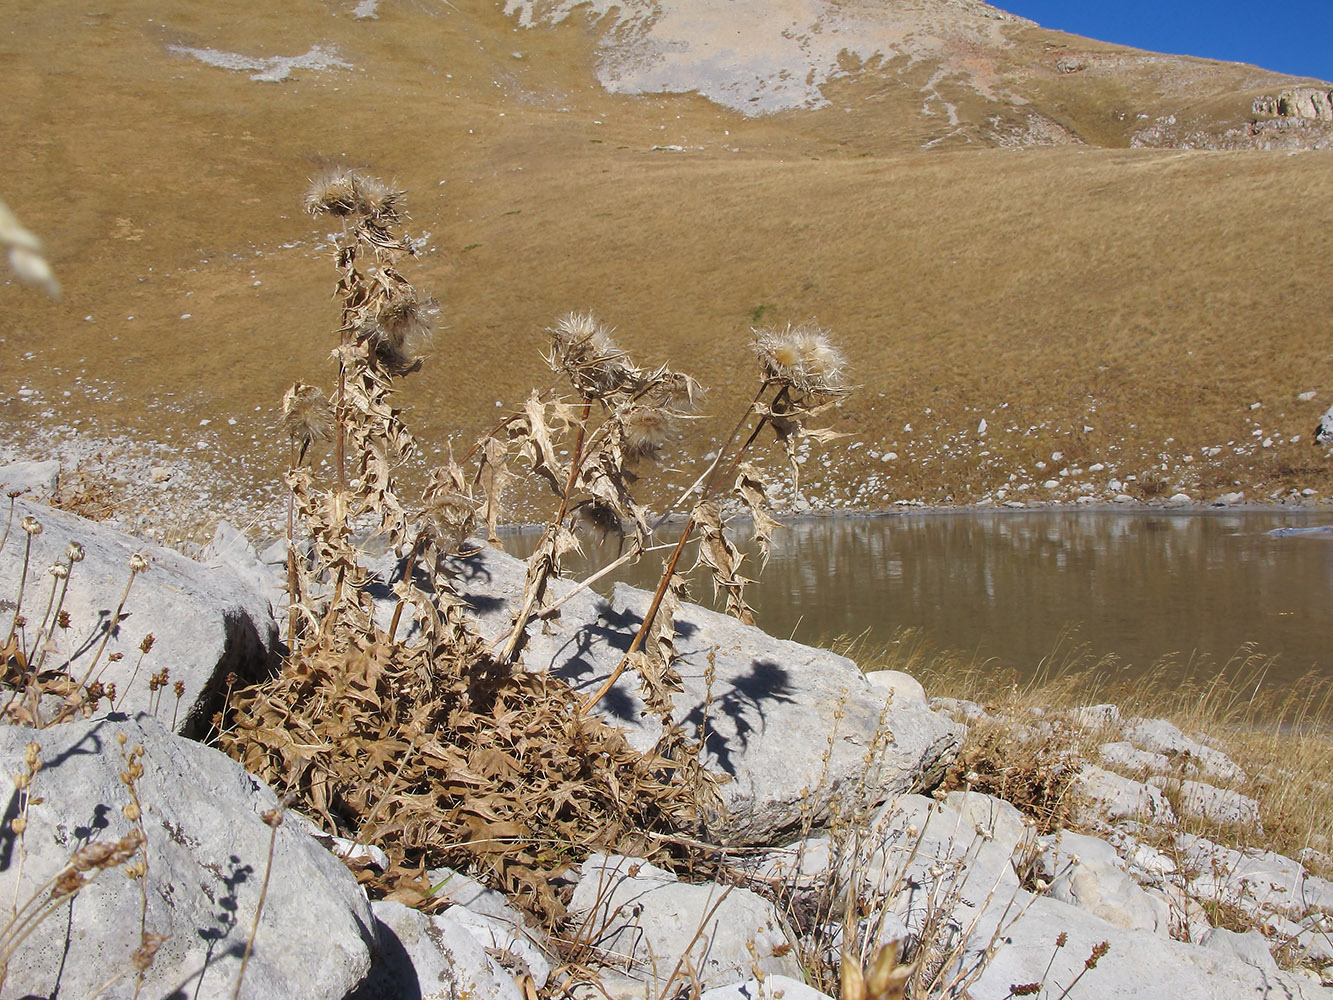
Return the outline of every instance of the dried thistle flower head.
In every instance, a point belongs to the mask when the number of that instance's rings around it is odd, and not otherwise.
[[[429,342],[439,310],[438,302],[432,297],[419,298],[410,285],[397,294],[385,299],[372,320],[364,324],[358,334],[361,339],[371,339],[376,356],[383,367],[392,374],[399,375],[406,374],[420,367],[422,360],[421,353]]]
[[[760,362],[763,377],[766,381],[784,384],[799,392],[828,394],[844,392],[847,388],[842,378],[846,361],[840,351],[831,343],[827,332],[813,325],[789,326],[782,331],[768,328],[754,330],[754,348]]]
[[[692,414],[705,394],[704,389],[692,376],[667,369],[656,373],[655,384],[644,396],[676,415]]]
[[[552,370],[566,375],[579,393],[587,398],[604,398],[636,382],[640,372],[632,366],[628,355],[612,340],[610,332],[589,313],[570,313],[549,330],[552,342],[551,353],[545,358]]]
[[[287,435],[300,446],[302,453],[314,440],[327,440],[332,436],[334,414],[322,390],[317,387],[297,382],[284,395],[282,406],[283,417],[282,426]]]
[[[303,202],[306,211],[313,215],[324,213],[343,218],[356,216],[379,224],[393,223],[400,220],[405,193],[357,169],[341,166],[331,168],[312,180]]]
[[[631,459],[654,458],[665,444],[674,429],[674,414],[662,407],[632,405],[622,409],[617,418],[620,423],[625,454]]]

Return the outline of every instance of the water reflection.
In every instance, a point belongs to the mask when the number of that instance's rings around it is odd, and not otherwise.
[[[1247,642],[1278,659],[1273,680],[1290,682],[1312,669],[1333,671],[1327,640],[1333,630],[1333,533],[1294,530],[1333,523],[1333,515],[1305,512],[999,511],[808,519],[788,523],[776,541],[768,567],[750,599],[768,632],[812,642],[869,631],[871,641],[887,642],[900,627],[920,629],[934,646],[973,651],[1026,674],[1053,649],[1071,626],[1094,654],[1110,653],[1144,670],[1166,653],[1182,660],[1201,653],[1223,663]],[[637,586],[653,586],[661,560],[651,555],[621,577]],[[588,546],[587,567],[599,565],[615,557],[615,543]],[[708,604],[712,587],[700,579],[693,587],[694,600]]]

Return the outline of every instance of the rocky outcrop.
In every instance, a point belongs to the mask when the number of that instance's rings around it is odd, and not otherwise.
[[[1078,767],[1079,831],[1044,835],[1010,803],[967,789],[932,798],[911,792],[938,780],[967,725],[997,725],[985,706],[958,700],[928,704],[919,683],[899,672],[864,677],[851,661],[764,634],[706,609],[686,605],[676,617],[683,689],[674,700],[675,721],[706,735],[705,760],[728,780],[721,786],[729,808],[706,835],[750,847],[729,856],[723,878],[680,877],[638,859],[595,854],[566,876],[569,919],[561,934],[614,1000],[658,993],[686,982],[719,999],[824,995],[800,983],[803,961],[902,940],[921,964],[976,1000],[1012,996],[1014,986],[1041,983],[1046,995],[1207,1000],[1245,996],[1330,997],[1316,981],[1277,967],[1271,948],[1320,968],[1333,964],[1327,941],[1333,886],[1300,861],[1265,851],[1235,849],[1178,828],[1183,816],[1256,828],[1259,805],[1231,787],[1248,776],[1210,740],[1160,720],[1124,718],[1110,705],[1011,720],[1016,740],[1029,747],[1078,729],[1102,766],[1064,756],[1060,766]],[[151,717],[114,715],[36,730],[0,727],[0,765],[15,785],[0,833],[0,895],[49,900],[51,879],[79,891],[39,923],[9,963],[4,995],[82,995],[131,996],[142,965],[144,995],[230,996],[252,927],[257,928],[242,995],[371,1000],[471,997],[519,1000],[547,987],[566,959],[499,894],[462,873],[441,869],[426,874],[445,910],[428,915],[385,900],[371,905],[334,853],[386,863],[376,847],[325,836],[292,812],[278,817],[274,793],[223,756],[171,733]],[[645,592],[618,586],[609,600],[556,580],[550,598],[565,600],[558,614],[530,629],[524,667],[560,675],[580,691],[590,691],[617,666],[650,598]],[[494,641],[508,629],[525,577],[524,563],[489,549],[451,566],[479,630]],[[269,588],[282,560],[257,556],[243,537],[223,530],[206,552],[208,576]],[[660,721],[643,717],[635,678],[624,677],[599,709],[645,747],[658,738]],[[97,851],[119,843],[135,878],[109,869],[79,884]],[[397,561],[387,554],[379,566],[384,618]],[[1236,914],[1261,929],[1242,934],[1215,925],[1217,913]],[[90,562],[109,542],[79,524]],[[257,916],[273,836],[273,860],[262,916]],[[40,511],[44,526],[59,523],[59,512]]]
[[[1333,122],[1333,91],[1323,87],[1296,87],[1282,92],[1276,96],[1261,96],[1255,99],[1252,110],[1255,115],[1276,116],[1328,122]]]

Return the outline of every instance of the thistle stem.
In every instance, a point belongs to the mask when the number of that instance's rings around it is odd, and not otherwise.
[[[664,598],[686,544],[693,532],[696,522],[692,514],[686,521],[675,549],[668,562],[649,606],[629,648],[618,665],[593,695],[582,703],[579,710],[586,714],[607,694],[627,668],[632,657],[641,647]],[[769,383],[765,382],[734,428],[711,466],[700,495],[700,503],[712,498],[718,481],[717,474],[722,459],[753,413]],[[745,442],[736,452],[729,465],[728,475],[735,470],[769,418],[766,414],[759,421]],[[774,398],[774,405],[783,398],[787,391],[785,386]]]
[[[508,665],[517,654],[528,624],[538,603],[545,592],[547,583],[555,568],[553,560],[542,560],[525,589],[524,603],[497,659],[499,664]],[[570,499],[577,482],[583,455],[587,422],[591,411],[591,401],[585,401],[574,446],[565,487],[557,514],[548,527],[538,547],[538,552],[549,539],[554,554],[557,543],[554,536],[559,530],[568,511]]]

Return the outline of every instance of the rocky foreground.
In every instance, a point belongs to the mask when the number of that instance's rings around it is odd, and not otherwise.
[[[0,560],[3,593],[12,600],[23,580],[29,636],[48,599],[48,569],[77,541],[85,555],[67,576],[69,625],[44,642],[49,660],[117,687],[114,712],[49,725],[0,727],[0,761],[12,787],[0,842],[0,893],[18,912],[0,938],[7,966],[0,996],[231,997],[244,962],[241,996],[285,998],[522,998],[566,987],[581,996],[809,997],[811,942],[835,950],[901,939],[934,995],[1207,998],[1333,996],[1316,971],[1333,962],[1328,926],[1333,884],[1311,875],[1302,860],[1237,849],[1175,831],[1178,810],[1236,824],[1258,824],[1258,805],[1226,788],[1238,766],[1206,742],[1159,720],[1122,720],[1112,707],[1087,708],[1070,723],[1104,737],[1098,766],[1078,761],[1076,831],[1044,833],[1010,803],[968,790],[932,795],[961,748],[966,726],[991,721],[970,702],[928,702],[919,684],[899,672],[862,673],[849,659],[779,639],[704,609],[686,605],[676,622],[685,690],[675,697],[676,718],[694,726],[706,720],[708,765],[724,776],[725,813],[709,819],[706,835],[728,862],[718,880],[678,876],[638,859],[594,854],[565,876],[569,921],[554,935],[532,925],[508,900],[461,872],[431,871],[432,886],[453,905],[431,916],[395,902],[369,900],[339,855],[375,865],[377,848],[334,839],[279,804],[273,791],[202,740],[230,685],[273,669],[278,659],[281,546],[261,554],[227,527],[193,560],[62,512],[18,499]],[[609,599],[585,592],[568,596],[558,619],[534,631],[524,666],[560,676],[580,691],[594,689],[617,664],[649,595],[619,586]],[[488,549],[459,564],[459,584],[484,635],[501,635],[525,580],[522,562]],[[637,686],[624,680],[601,707],[638,745],[651,746],[657,732],[640,720]],[[101,847],[132,848],[142,835],[146,865],[127,880]],[[59,715],[59,700],[23,707],[42,724]],[[1052,722],[1023,721],[1026,738],[1049,739]],[[134,553],[148,557],[120,608]],[[387,587],[398,564],[387,554],[377,567]],[[574,963],[601,983],[597,989],[570,978]]]

